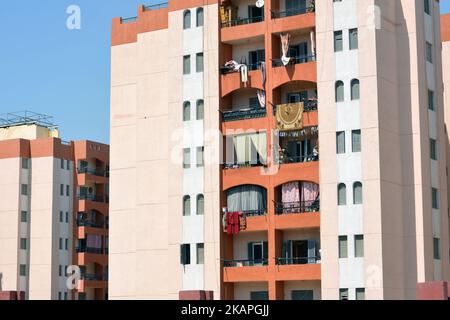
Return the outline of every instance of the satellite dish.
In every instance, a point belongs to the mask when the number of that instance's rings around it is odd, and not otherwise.
[[[264,0],[257,0],[256,5],[256,7],[261,8],[264,6]]]

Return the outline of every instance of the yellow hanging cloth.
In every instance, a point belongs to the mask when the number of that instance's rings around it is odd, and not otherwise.
[[[297,103],[293,103],[278,105],[276,113],[277,125],[277,129],[281,131],[299,130],[303,128],[303,122],[304,102],[299,102]]]

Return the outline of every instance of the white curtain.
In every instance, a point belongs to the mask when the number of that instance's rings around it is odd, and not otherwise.
[[[259,186],[249,185],[244,185],[246,186],[241,186],[230,189],[227,193],[227,201],[228,211],[231,212],[249,211],[256,210],[265,210],[267,207],[267,193],[265,189]]]

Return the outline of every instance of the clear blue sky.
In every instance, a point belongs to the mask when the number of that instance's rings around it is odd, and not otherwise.
[[[17,111],[27,109],[31,111],[49,114],[53,116],[60,127],[63,139],[68,140],[88,139],[109,143],[109,88],[110,40],[111,18],[118,16],[136,16],[138,3],[151,4],[165,2],[161,0],[47,0],[42,1],[30,0],[3,1],[0,13],[0,37],[1,41],[0,54],[0,113]],[[67,15],[66,10],[73,3],[81,8],[81,30],[67,30],[66,25]],[[441,0],[442,12],[450,12],[450,0]]]

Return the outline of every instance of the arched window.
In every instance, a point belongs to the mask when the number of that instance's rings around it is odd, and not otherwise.
[[[360,98],[360,83],[358,79],[353,79],[351,82],[351,100],[359,100]]]
[[[189,29],[191,26],[191,14],[189,10],[186,10],[183,14],[183,29]]]
[[[196,119],[199,120],[203,120],[204,118],[204,101],[202,100],[198,100],[197,102],[196,115]]]
[[[203,26],[204,24],[204,12],[203,8],[198,8],[196,12],[196,26],[199,27]]]
[[[362,204],[363,199],[362,198],[362,183],[360,182],[355,182],[353,185],[353,203],[356,204]]]
[[[191,201],[190,196],[187,195],[183,197],[183,216],[190,216],[191,208]]]
[[[340,206],[345,205],[347,204],[346,197],[346,185],[343,183],[342,183],[338,185],[338,205]]]
[[[335,90],[336,102],[343,102],[344,100],[344,83],[341,81],[337,81],[335,85]]]
[[[197,196],[197,215],[204,215],[204,196],[201,194]]]
[[[183,121],[190,121],[190,114],[191,110],[190,106],[190,102],[186,101],[188,102],[184,102],[183,107]]]

